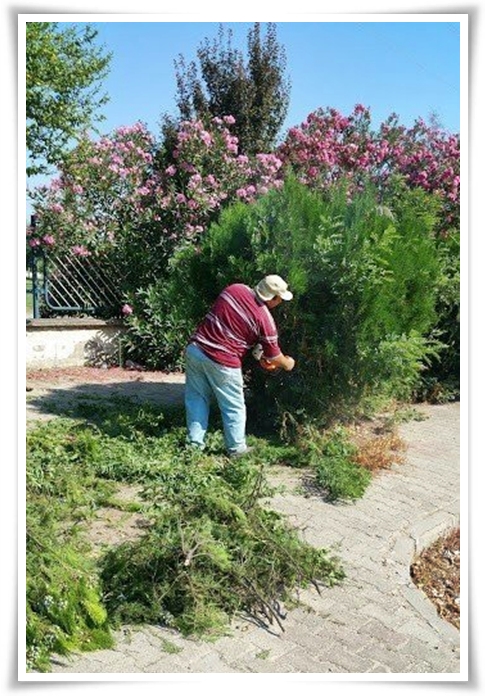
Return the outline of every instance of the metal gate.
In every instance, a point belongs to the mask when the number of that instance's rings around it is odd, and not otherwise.
[[[47,316],[86,313],[93,316],[112,317],[119,315],[121,303],[120,295],[121,291],[119,274],[115,264],[108,259],[101,259],[90,256],[76,256],[72,254],[60,254],[46,253],[35,248],[30,255],[29,264],[32,282],[31,290],[33,297],[33,318]]]

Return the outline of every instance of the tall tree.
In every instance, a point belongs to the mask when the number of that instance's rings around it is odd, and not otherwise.
[[[107,73],[112,56],[94,43],[98,32],[89,25],[71,26],[61,29],[57,22],[26,22],[26,145],[29,162],[27,169],[28,176],[47,172],[59,162],[69,142],[104,118],[98,115],[98,109],[107,102],[108,96],[100,94],[102,80]]]
[[[266,36],[262,39],[260,23],[255,23],[247,36],[247,62],[242,52],[232,46],[233,33],[221,24],[216,38],[211,41],[206,38],[197,50],[198,66],[194,60],[187,64],[182,54],[175,62],[177,92],[176,101],[181,119],[187,119],[232,116],[237,120],[232,129],[239,140],[240,151],[247,154],[270,151],[274,145],[287,113],[289,103],[290,81],[285,75],[286,59],[284,48],[278,44],[275,23],[268,23]]]

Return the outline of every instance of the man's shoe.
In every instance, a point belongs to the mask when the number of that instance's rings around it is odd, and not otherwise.
[[[228,456],[232,459],[236,459],[247,455],[253,452],[255,447],[249,446],[244,449],[245,450],[234,452],[230,452]]]
[[[205,448],[205,445],[201,445],[197,443],[186,442],[185,445],[185,449],[191,452],[204,452]]]

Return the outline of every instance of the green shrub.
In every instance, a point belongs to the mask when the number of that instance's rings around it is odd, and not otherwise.
[[[102,603],[98,574],[94,563],[86,554],[86,548],[76,536],[77,524],[91,515],[93,510],[109,496],[111,489],[107,482],[98,479],[92,463],[99,451],[99,445],[93,430],[66,419],[59,419],[30,430],[27,435],[26,498],[26,521],[27,527],[26,550],[26,622],[27,670],[49,671],[51,653],[66,654],[77,649],[87,650],[112,646],[113,642],[108,624],[106,611]]]
[[[377,204],[376,192],[370,187],[349,202],[344,187],[333,189],[326,198],[309,190],[290,177],[282,190],[272,191],[250,207],[239,203],[222,212],[219,222],[211,227],[199,249],[186,248],[173,259],[169,280],[151,290],[149,311],[153,313],[153,323],[146,322],[144,329],[151,356],[168,356],[166,365],[182,364],[182,350],[191,332],[224,285],[237,281],[253,285],[266,273],[278,273],[288,280],[295,297],[275,310],[282,348],[298,362],[295,371],[268,378],[249,358],[246,367],[249,412],[254,421],[273,428],[287,410],[301,419],[318,417],[327,423],[333,416],[357,408],[362,399],[381,393],[401,398],[410,398],[431,356],[436,356],[440,345],[437,337],[426,338],[436,319],[436,289],[440,268],[433,232],[436,202],[420,190],[403,190],[396,197],[394,209]],[[142,334],[134,322],[133,342],[142,350]]]
[[[50,658],[53,653],[65,655],[76,650],[91,650],[113,646],[113,641],[106,612],[101,599],[101,592],[97,570],[94,563],[86,554],[86,547],[77,541],[67,520],[75,527],[76,519],[74,500],[69,506],[52,498],[28,495],[27,504],[26,573],[26,651],[27,669],[42,672],[50,670]]]
[[[438,356],[432,356],[429,368],[420,385],[419,394],[423,398],[435,402],[450,401],[459,397],[460,387],[460,243],[458,234],[450,234],[449,237],[437,239],[437,246],[440,263],[440,272],[437,282],[437,300],[436,309],[437,317],[430,334],[438,339],[444,346]]]
[[[99,581],[94,564],[87,559],[84,551],[69,543],[60,543],[59,531],[47,533],[45,529],[35,528],[30,514],[27,550],[26,642],[27,652],[27,669],[43,672],[50,670],[50,658],[53,653],[64,655],[76,650],[92,650],[111,647],[114,643],[108,623],[107,612],[102,602]]]
[[[176,370],[183,367],[183,350],[194,327],[194,322],[197,316],[195,307],[196,297],[186,294],[186,288],[180,291],[178,285],[178,278],[172,275],[162,280],[146,289],[139,289],[133,301],[135,312],[128,320],[129,332],[122,338],[124,354],[150,369]]]

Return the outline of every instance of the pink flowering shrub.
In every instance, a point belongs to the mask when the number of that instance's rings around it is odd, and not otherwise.
[[[368,178],[377,184],[384,199],[397,178],[409,187],[419,187],[436,195],[442,204],[440,231],[445,233],[459,225],[459,139],[419,120],[411,129],[401,126],[393,113],[377,131],[371,130],[370,110],[359,104],[348,117],[333,109],[320,109],[312,113],[301,126],[290,129],[284,142],[275,153],[262,153],[250,158],[238,152],[237,138],[230,133],[233,116],[212,119],[209,127],[197,120],[181,123],[170,153],[161,149],[143,124],[120,128],[110,136],[94,141],[85,138],[60,167],[60,176],[47,186],[34,190],[33,197],[38,223],[36,230],[28,230],[28,245],[33,248],[59,248],[82,254],[116,249],[118,256],[137,258],[158,273],[176,247],[182,243],[197,243],[211,222],[217,218],[221,208],[235,200],[250,202],[271,189],[282,185],[285,169],[290,166],[301,182],[315,189],[326,191],[337,182],[348,181],[350,195],[363,187]]]
[[[46,186],[37,188],[32,194],[37,221],[36,227],[27,229],[28,245],[33,248],[52,249],[77,255],[105,255],[113,259],[127,281],[125,292],[146,285],[163,273],[169,258],[176,248],[187,243],[196,243],[224,206],[235,200],[251,202],[259,195],[282,184],[281,160],[273,154],[263,154],[250,158],[238,153],[238,140],[228,130],[234,119],[230,115],[223,119],[214,118],[208,128],[200,121],[182,123],[176,135],[175,147],[169,153],[159,146],[143,124],[120,128],[111,135],[96,141],[85,138],[70,154],[60,168],[59,177]]]
[[[447,134],[435,126],[428,126],[420,118],[411,129],[398,124],[398,116],[392,114],[375,132],[371,128],[371,115],[367,108],[358,104],[349,116],[344,116],[334,109],[320,109],[310,114],[301,126],[291,128],[277,153],[286,165],[291,165],[301,182],[315,189],[327,190],[337,182],[348,181],[350,195],[355,191],[361,189],[367,179],[377,184],[384,199],[395,179],[401,179],[406,186],[422,188],[438,197],[441,203],[441,216],[439,230],[443,235],[459,227],[460,136]]]
[[[331,199],[342,184],[346,187],[348,204],[371,183],[389,220],[399,211],[400,201],[410,189],[432,195],[438,220],[433,229],[443,257],[440,298],[445,323],[437,328],[452,347],[450,358],[455,373],[459,330],[459,266],[455,240],[459,232],[460,180],[460,139],[418,119],[411,129],[400,125],[394,113],[376,129],[372,129],[370,111],[359,103],[348,117],[333,109],[320,109],[310,114],[301,126],[290,128],[282,145],[273,153],[261,153],[250,157],[240,152],[237,138],[231,133],[234,117],[214,118],[209,122],[185,121],[159,144],[142,123],[119,129],[97,141],[85,137],[60,166],[58,179],[32,193],[38,225],[26,231],[29,250],[108,258],[120,279],[120,312],[128,319],[132,328],[146,309],[149,315],[139,332],[145,346],[148,333],[159,334],[158,299],[149,294],[160,279],[164,279],[177,252],[184,249],[200,251],[208,229],[232,203],[253,204],[268,193],[281,188],[291,171],[304,186]]]
[[[33,238],[43,240],[47,233],[51,241],[50,246],[77,254],[98,253],[119,243],[124,235],[128,235],[134,224],[138,225],[150,220],[151,212],[143,206],[144,192],[154,185],[152,171],[154,140],[140,122],[133,126],[118,129],[111,138],[103,137],[98,142],[86,138],[72,151],[60,168],[59,176],[47,186],[38,187],[32,194],[37,223]]]
[[[231,202],[238,199],[248,202],[253,202],[258,195],[266,193],[270,188],[282,186],[281,160],[274,155],[261,154],[251,158],[238,153],[238,139],[227,128],[235,121],[231,115],[223,118],[214,117],[211,122],[211,130],[207,129],[200,120],[183,122],[177,134],[175,147],[168,155],[170,163],[160,174],[161,180],[159,205],[168,212],[166,232],[178,241],[186,240],[197,241],[213,220],[217,218],[221,208]]]

